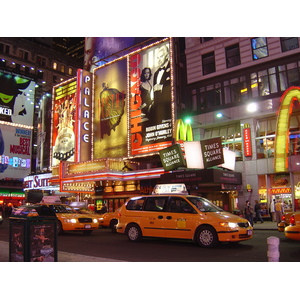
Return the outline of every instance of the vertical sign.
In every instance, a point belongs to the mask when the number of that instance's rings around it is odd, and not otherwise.
[[[78,82],[78,104],[77,115],[78,119],[76,123],[78,124],[77,131],[77,142],[75,147],[76,149],[76,161],[87,161],[91,159],[91,143],[92,121],[92,73],[79,69],[77,74]]]
[[[138,155],[156,152],[172,145],[173,114],[172,109],[172,98],[171,89],[172,83],[171,60],[171,44],[169,40],[151,46],[139,52],[135,53],[129,57],[129,76],[130,80],[129,103],[129,126],[130,124],[129,133],[131,137],[131,155]]]
[[[60,161],[74,161],[75,145],[75,126],[74,126],[76,118],[75,117],[77,102],[76,96],[77,88],[77,82],[76,78],[70,80],[63,83],[62,85],[56,86],[53,89],[53,98],[52,139],[52,166],[57,166]]]
[[[247,157],[252,156],[252,152],[251,139],[251,129],[248,127],[243,129],[244,143],[244,155]]]

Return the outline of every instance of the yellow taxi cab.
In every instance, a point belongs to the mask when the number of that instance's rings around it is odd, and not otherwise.
[[[285,227],[289,225],[290,223],[290,218],[295,212],[291,211],[293,212],[287,212],[282,215],[282,219],[281,222],[278,223],[277,226],[279,232],[284,232]]]
[[[206,247],[211,247],[215,246],[220,242],[238,242],[251,239],[253,235],[253,228],[249,222],[243,218],[224,211],[205,198],[191,195],[187,195],[184,183],[172,185],[160,185],[153,190],[160,194],[145,195],[132,198],[120,208],[118,217],[117,232],[127,235],[128,239],[134,242],[139,241],[144,237],[159,237],[166,238],[187,239],[197,242],[199,246]],[[178,193],[179,189],[180,185],[183,193]]]
[[[284,233],[286,238],[293,240],[300,240],[300,211],[296,211],[298,212],[294,212],[290,218],[290,224],[284,228]]]
[[[101,216],[99,220],[99,224],[101,227],[105,227],[110,228],[112,232],[116,232],[116,226],[118,222],[118,216],[120,208],[117,209],[117,210],[113,212],[109,212],[105,213]]]
[[[57,230],[58,234],[62,234],[66,231],[82,231],[86,235],[91,234],[93,230],[98,229],[99,225],[98,219],[87,214],[81,214],[76,212],[69,206],[64,204],[60,204],[54,203],[55,204],[47,203],[36,203],[38,204],[25,205],[21,206],[14,211],[11,217],[15,217],[23,215],[32,216],[45,215],[47,210],[47,215],[57,216]],[[43,212],[41,215],[41,210]]]

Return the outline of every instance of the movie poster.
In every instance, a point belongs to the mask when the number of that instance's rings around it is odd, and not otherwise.
[[[156,152],[172,145],[172,122],[173,118],[172,113],[171,77],[170,46],[170,42],[166,41],[131,55],[129,64],[130,68],[129,72],[130,84],[129,102],[130,108],[130,124],[131,146],[131,155],[138,155]]]
[[[76,79],[66,82],[62,85],[54,87],[53,98],[54,96],[53,107],[53,112],[52,143],[53,148],[52,157],[52,166],[57,166],[60,161],[74,161],[75,145],[75,132],[76,108],[77,110],[76,104],[77,98],[76,100],[77,83]]]
[[[94,90],[94,144],[93,143],[94,150],[94,159],[105,158],[117,158],[127,156],[127,121],[126,104],[127,82],[127,59],[121,59],[95,70],[94,75]]]

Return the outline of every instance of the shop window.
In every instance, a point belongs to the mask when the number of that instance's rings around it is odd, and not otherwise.
[[[214,52],[212,52],[202,55],[202,63],[203,75],[206,75],[212,73],[216,71],[215,66],[215,57]]]
[[[298,37],[281,37],[280,39],[282,52],[284,52],[299,48],[299,46]]]
[[[259,37],[257,38],[253,38],[251,39],[252,55],[253,60],[257,60],[266,57],[268,57],[268,53],[267,38],[265,37]]]
[[[236,44],[225,48],[226,60],[226,64],[227,68],[230,68],[241,64],[240,55],[240,53],[239,44]]]

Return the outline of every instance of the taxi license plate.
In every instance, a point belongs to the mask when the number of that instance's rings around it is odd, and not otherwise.
[[[252,235],[252,230],[247,230],[247,234],[250,235]]]
[[[90,224],[86,224],[84,227],[84,228],[89,229],[91,228],[91,225]]]

